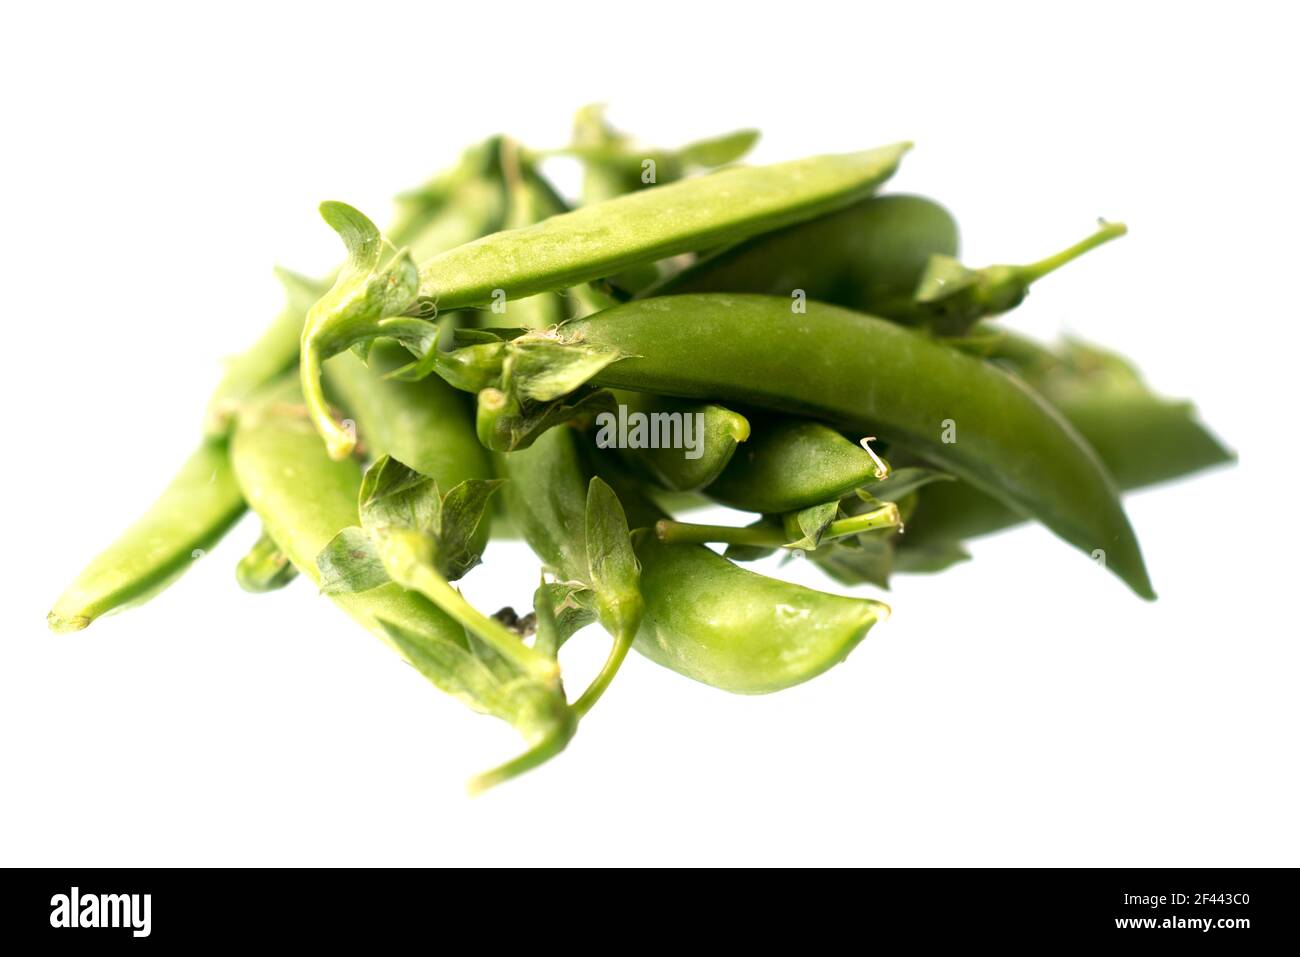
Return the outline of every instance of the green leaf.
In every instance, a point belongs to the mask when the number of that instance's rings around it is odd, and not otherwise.
[[[914,294],[915,300],[920,303],[933,303],[952,298],[978,284],[980,277],[979,272],[966,267],[956,258],[936,253],[930,257]]]
[[[366,472],[362,481],[359,507],[362,524],[367,530],[388,526],[438,534],[441,526],[442,500],[435,481],[387,455],[375,462]]]
[[[809,553],[808,557],[832,579],[846,586],[869,584],[888,589],[891,574],[894,569],[895,551],[890,540],[861,536],[855,539],[846,539]]]
[[[388,583],[390,579],[369,533],[359,527],[348,527],[339,532],[318,554],[316,561],[320,576],[320,591],[328,595],[362,592]]]
[[[956,564],[970,559],[970,555],[960,542],[951,540],[935,540],[916,547],[898,548],[895,553],[895,567],[897,571],[908,573],[926,573],[942,571]]]
[[[449,580],[457,580],[479,563],[481,555],[473,546],[476,531],[486,513],[491,495],[505,482],[500,479],[468,479],[453,487],[442,499],[439,526],[437,530],[437,569]]]
[[[579,343],[561,342],[549,334],[525,335],[509,344],[502,377],[503,388],[516,390],[522,400],[545,402],[555,400],[575,391],[608,366],[624,356],[616,349]]]
[[[551,428],[580,418],[593,417],[602,412],[615,412],[616,400],[610,391],[584,387],[555,402],[521,404],[517,399],[496,389],[486,389],[479,393],[476,417],[476,429],[480,440],[487,448],[500,452],[511,452],[529,447],[538,437]]]
[[[367,271],[376,266],[382,253],[383,239],[377,227],[361,212],[348,204],[327,200],[320,205],[320,214],[327,224],[338,233],[346,248],[350,265],[354,270]]]
[[[518,706],[507,689],[487,665],[465,648],[431,634],[417,633],[381,619],[379,624],[408,661],[438,688],[459,698],[475,709],[514,723],[518,716]]]
[[[809,507],[784,516],[784,526],[786,534],[791,540],[786,547],[810,551],[817,548],[826,529],[838,516],[840,507],[838,500]]]
[[[602,625],[614,636],[630,636],[636,633],[645,609],[639,588],[640,566],[634,552],[626,515],[616,494],[610,486],[599,477],[593,477],[589,484],[586,502],[586,534],[590,584],[593,591]]]

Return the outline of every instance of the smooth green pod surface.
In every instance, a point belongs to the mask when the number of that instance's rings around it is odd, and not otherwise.
[[[912,297],[932,255],[958,255],[958,228],[950,213],[937,203],[919,196],[893,195],[874,197],[841,210],[747,240],[691,266],[640,297],[705,292],[741,292],[788,296],[801,289],[808,299],[831,303],[887,318],[910,314]]]
[[[497,233],[441,254],[421,264],[419,294],[443,310],[487,303],[498,288],[510,299],[571,287],[643,263],[726,244],[835,210],[867,196],[894,171],[910,144],[898,144],[862,152],[820,156],[767,166],[727,169],[711,175],[629,194],[552,217],[534,226]]]
[[[1167,399],[1148,391],[1132,368],[1117,358],[1078,344],[1068,344],[1065,359],[1028,338],[1005,332],[988,357],[1023,378],[1065,417],[1093,448],[1121,491],[1139,489],[1230,462],[1236,458],[1197,419],[1190,402]],[[907,550],[939,540],[959,541],[1009,527],[1025,520],[1023,515],[963,481],[933,486],[921,491],[921,503],[898,547]]]
[[[205,442],[189,459],[148,511],[79,574],[48,613],[48,624],[56,633],[80,630],[102,614],[141,603],[159,592],[213,546],[244,512],[244,504],[227,459],[223,442]]]
[[[376,342],[366,364],[350,352],[334,357],[325,367],[326,385],[346,410],[355,416],[359,437],[369,458],[377,459],[387,454],[436,481],[444,493],[466,479],[491,477],[489,454],[475,437],[471,404],[468,397],[433,375],[414,383],[385,376],[409,362],[410,354],[392,342]]]
[[[1060,415],[1014,377],[927,336],[888,321],[813,302],[803,314],[791,312],[789,301],[775,297],[736,295],[687,295],[631,302],[564,325],[562,333],[596,346],[618,348],[627,357],[601,370],[592,381],[600,385],[748,405],[810,417],[907,445],[938,465],[1007,504],[1037,518],[1063,538],[1088,553],[1104,552],[1106,565],[1143,597],[1154,597],[1136,539],[1111,480],[1093,452]]]
[[[300,572],[318,585],[321,579],[316,556],[342,529],[359,524],[357,504],[362,473],[355,460],[330,461],[303,411],[296,385],[291,383],[267,395],[240,417],[232,438],[231,457],[237,481],[249,506],[262,520],[267,533]],[[467,648],[468,644],[463,628],[422,596],[391,583],[366,591],[331,595],[333,601],[375,635],[397,648],[379,622],[385,621],[416,634],[429,634]]]
[[[838,499],[867,484],[881,478],[879,463],[860,446],[821,422],[780,416],[766,416],[753,421],[753,438],[732,459],[728,466],[706,490],[708,496],[733,508],[769,514],[787,512]]]

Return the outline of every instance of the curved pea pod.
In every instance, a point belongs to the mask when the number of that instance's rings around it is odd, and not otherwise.
[[[710,497],[733,508],[769,514],[788,512],[836,500],[867,484],[885,478],[889,469],[878,457],[821,422],[782,416],[768,416],[754,420],[754,435],[706,491]]]
[[[355,345],[379,337],[398,338],[422,353],[431,347],[429,324],[414,317],[561,290],[679,254],[716,247],[835,210],[867,197],[891,174],[911,144],[898,144],[864,152],[823,156],[763,167],[737,168],[620,197],[549,218],[533,226],[499,232],[438,255],[417,266],[409,251],[383,238],[365,215],[343,203],[322,203],[321,214],[340,235],[348,251],[348,261],[333,287],[311,308],[301,339],[300,378],[308,409],[333,458],[350,455],[354,439],[331,415],[320,385],[320,367],[327,358]]]
[[[740,292],[787,296],[800,289],[808,298],[886,317],[911,314],[913,295],[933,254],[956,256],[958,249],[958,226],[949,212],[940,205],[921,196],[891,195],[872,198],[824,216],[755,237],[702,260],[640,297],[705,292]]]
[[[140,604],[159,593],[215,545],[244,512],[244,503],[227,459],[224,443],[206,442],[195,451],[148,511],[95,559],[77,577],[55,603],[47,618],[50,629],[61,633],[83,629],[95,619],[107,613]]]
[[[875,623],[888,615],[888,608],[877,601],[837,597],[749,572],[701,545],[662,545],[649,530],[666,515],[644,497],[609,457],[602,455],[598,471],[616,491],[632,527],[646,530],[635,535],[644,613],[634,647],[645,656],[688,677],[725,690],[740,693],[768,693],[806,681],[844,659]],[[578,450],[578,435],[561,427],[545,434],[529,449],[499,457],[509,481],[506,489],[525,538],[545,563],[558,570],[581,568],[577,499],[593,468]]]
[[[1040,521],[1070,543],[1090,554],[1102,549],[1106,565],[1142,597],[1154,598],[1137,541],[1110,478],[1086,442],[1047,403],[1014,377],[923,334],[884,320],[810,301],[803,314],[791,314],[789,301],[774,297],[735,295],[687,295],[632,302],[562,326],[561,333],[588,348],[617,349],[626,357],[603,368],[591,380],[598,385],[742,404],[824,420],[848,431],[875,435],[918,451],[936,465]]]
[[[358,500],[362,486],[361,468],[354,460],[330,461],[304,412],[295,382],[265,392],[241,414],[231,441],[231,457],[236,477],[249,505],[262,520],[267,533],[300,572],[319,585],[323,579],[317,556],[342,532],[359,523]],[[365,628],[386,642],[438,687],[477,710],[510,721],[532,745],[526,754],[477,780],[479,786],[490,785],[536,765],[564,748],[573,733],[576,721],[558,689],[522,679],[503,670],[500,662],[481,653],[462,625],[422,595],[389,580],[361,590],[330,592],[330,599]]]
[[[636,469],[650,476],[665,489],[676,492],[696,491],[715,481],[733,458],[738,446],[750,437],[750,424],[744,416],[716,403],[689,402],[641,393],[621,391],[614,394],[618,411],[601,413],[595,419],[597,447],[620,448],[624,457]]]
[[[1087,441],[1121,490],[1139,489],[1233,461],[1235,457],[1198,420],[1192,403],[1164,398],[1151,392],[1129,364],[1109,353],[1075,342],[1067,343],[1060,355],[1024,337],[1004,332],[989,352],[990,359],[1014,372],[1038,390]],[[956,541],[997,531],[1025,520],[1021,514],[966,483],[950,483],[942,487],[927,488],[921,495],[921,504],[899,547],[906,551],[932,547],[936,541]]]

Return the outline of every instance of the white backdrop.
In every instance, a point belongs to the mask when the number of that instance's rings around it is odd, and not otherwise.
[[[724,11],[705,4],[225,4],[202,13],[169,5],[29,5],[9,10],[0,54],[4,273],[7,540],[0,645],[0,864],[165,864],[730,863],[1234,865],[1298,864],[1292,484],[1296,329],[1295,23],[1268,7],[1163,5],[880,6],[804,2]],[[773,697],[734,698],[661,670],[636,655],[559,761],[477,800],[464,797],[463,781],[518,748],[511,730],[446,699],[304,585],[256,598],[236,589],[231,567],[257,531],[247,523],[157,601],[68,637],[46,633],[43,616],[68,579],[148,501],[190,448],[221,356],[240,350],[279,308],[273,262],[320,274],[340,256],[338,240],[314,213],[320,199],[341,198],[382,216],[389,196],[451,161],[464,144],[501,129],[539,146],[563,143],[573,108],[596,99],[647,142],[669,145],[745,124],[763,127],[762,162],[913,138],[917,146],[890,187],[939,197],[961,220],[970,263],[1031,259],[1082,236],[1098,215],[1127,221],[1132,235],[1041,283],[1014,323],[1044,335],[1068,329],[1137,357],[1156,388],[1196,399],[1206,421],[1241,454],[1240,465],[1128,500],[1161,600],[1147,606],[1039,529],[977,542],[974,561],[939,578],[901,578],[889,598],[895,615],[831,674]],[[464,587],[483,607],[527,603],[537,565],[521,544],[495,545]],[[588,631],[565,661],[579,675],[603,658],[603,637]]]

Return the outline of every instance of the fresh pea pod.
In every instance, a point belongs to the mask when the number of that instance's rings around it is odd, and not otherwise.
[[[1040,521],[1081,550],[1105,555],[1105,564],[1142,597],[1154,597],[1137,542],[1109,476],[1086,443],[1053,409],[1015,378],[981,361],[895,323],[813,302],[804,314],[793,313],[784,298],[740,295],[684,295],[629,303],[561,326],[561,335],[591,348],[616,349],[626,357],[603,368],[591,379],[597,385],[742,404],[810,417],[907,445],[953,474]]]
[[[388,242],[364,215],[340,202],[322,204],[322,215],[341,235],[350,259],[333,287],[313,306],[303,331],[300,368],[303,391],[312,418],[335,459],[349,455],[355,440],[332,416],[319,382],[322,362],[355,344],[383,336],[400,339],[419,352],[428,351],[436,337],[428,323],[406,317],[481,305],[572,287],[644,263],[733,242],[843,207],[867,196],[892,173],[911,144],[899,144],[870,151],[818,157],[764,167],[727,169],[716,174],[635,193],[550,218],[534,226],[500,232],[449,251],[416,266],[409,253]]]
[[[619,447],[633,468],[650,476],[667,490],[678,492],[691,492],[708,486],[721,476],[739,446],[749,438],[750,426],[746,417],[715,403],[691,402],[633,392],[616,392],[617,413],[605,412],[596,417],[596,442],[599,447]]]
[[[358,432],[371,459],[389,454],[449,489],[467,479],[487,477],[492,472],[487,453],[473,435],[472,412],[465,396],[434,376],[414,383],[391,376],[409,360],[409,354],[393,343],[375,343],[365,363],[350,353],[336,357],[325,368],[327,386],[345,409],[355,416]]]
[[[885,463],[865,446],[850,441],[834,429],[820,422],[783,416],[767,416],[755,420],[753,437],[705,491],[710,497],[733,508],[769,514],[788,512],[836,500],[869,483],[884,479],[889,472]]]
[[[931,201],[915,196],[874,197],[847,209],[754,238],[708,258],[642,293],[640,297],[707,292],[745,292],[788,296],[797,295],[954,336],[964,335],[977,320],[1005,312],[1022,303],[1033,283],[1081,255],[1126,233],[1124,224],[1103,222],[1092,235],[1053,255],[1029,264],[968,268],[956,259],[958,240],[956,224],[946,210]]]
[[[599,471],[619,495],[630,526],[647,529],[636,537],[636,554],[641,563],[640,590],[646,609],[634,646],[643,655],[692,679],[737,693],[767,693],[806,681],[842,660],[889,610],[879,602],[834,596],[752,573],[700,545],[665,545],[648,530],[666,515],[650,502],[612,461],[604,456]],[[558,428],[546,433],[529,449],[498,457],[509,480],[506,489],[524,536],[542,560],[562,575],[581,570],[580,498],[592,470],[577,447],[578,437],[572,429]]]
[[[46,618],[51,629],[59,633],[81,630],[103,614],[142,603],[165,588],[217,542],[245,511],[243,501],[227,460],[224,443],[204,441],[145,514],[82,571],[56,602]]]
[[[1198,420],[1189,402],[1165,399],[1151,392],[1130,365],[1112,354],[1078,343],[1067,343],[1060,355],[1014,333],[1002,331],[987,353],[990,360],[1010,370],[1036,389],[1089,442],[1121,491],[1139,489],[1231,461],[1235,458]],[[941,541],[957,542],[1023,522],[1022,514],[966,483],[947,483],[923,491],[921,506],[898,545],[904,550],[932,549]]]
[[[643,293],[640,297],[704,292],[745,292],[791,297],[798,289],[809,299],[835,304],[886,318],[912,309],[912,297],[933,255],[956,256],[959,242],[957,224],[947,210],[927,198],[908,195],[890,195],[871,198],[838,211],[753,238],[708,257]]]
[[[358,524],[358,499],[362,484],[361,470],[355,461],[330,461],[304,414],[296,384],[288,383],[263,394],[241,413],[232,439],[231,454],[235,475],[249,505],[262,520],[268,534],[301,572],[319,585],[322,579],[316,558],[341,531]],[[527,680],[505,681],[477,649],[460,624],[426,598],[391,581],[365,590],[335,592],[329,597],[351,617],[392,646],[434,684],[474,708],[509,721],[530,741],[530,751],[478,780],[478,786],[490,785],[525,770],[563,749],[575,730],[576,720],[558,688]]]

